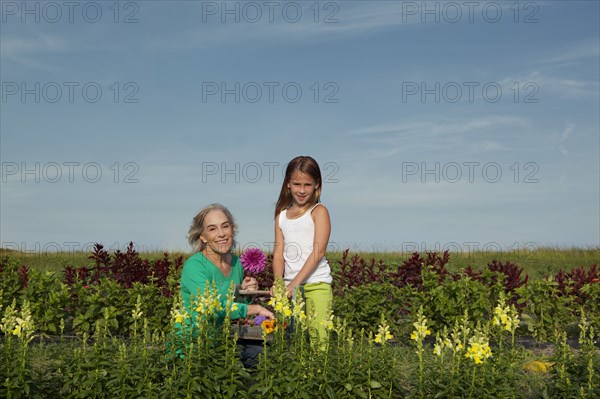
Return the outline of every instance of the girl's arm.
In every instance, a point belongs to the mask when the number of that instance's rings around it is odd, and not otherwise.
[[[293,280],[288,284],[287,289],[288,296],[291,296],[296,288],[298,286],[306,279],[315,268],[319,262],[325,255],[331,229],[330,217],[327,209],[323,204],[313,209],[311,216],[314,222],[315,227],[313,243],[313,249],[305,263]]]
[[[275,240],[273,252],[273,270],[275,278],[283,278],[284,272],[285,261],[284,260],[284,237],[278,222],[278,217],[275,222]]]

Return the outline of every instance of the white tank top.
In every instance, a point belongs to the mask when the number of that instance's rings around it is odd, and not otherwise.
[[[319,203],[297,219],[288,219],[286,215],[287,210],[283,210],[279,215],[278,220],[278,224],[282,231],[284,239],[284,251],[283,251],[285,263],[284,280],[287,283],[293,280],[307,260],[313,249],[314,235],[315,226],[311,214],[313,209],[320,204]],[[317,265],[303,283],[332,282],[331,270],[327,260],[324,256],[319,261]]]

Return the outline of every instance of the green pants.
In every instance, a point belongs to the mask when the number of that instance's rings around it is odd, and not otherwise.
[[[328,336],[325,323],[329,320],[332,313],[332,290],[330,283],[321,282],[319,283],[309,283],[302,285],[305,300],[308,325],[311,341],[324,343]]]

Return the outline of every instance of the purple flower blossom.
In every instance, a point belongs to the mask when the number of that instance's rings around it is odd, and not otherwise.
[[[254,318],[254,325],[260,326],[266,319],[266,317],[261,315],[260,315]]]
[[[260,249],[256,248],[249,248],[244,251],[240,256],[240,260],[245,271],[250,273],[257,274],[261,272],[265,269],[267,259],[264,253]]]

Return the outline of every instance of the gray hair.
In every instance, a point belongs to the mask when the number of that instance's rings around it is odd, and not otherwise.
[[[225,206],[217,203],[213,203],[202,209],[194,218],[188,232],[188,241],[196,253],[202,251],[206,248],[206,244],[199,238],[205,228],[204,224],[206,216],[212,211],[217,210],[222,211],[226,216],[232,228],[233,234],[233,243],[232,248],[236,246],[235,237],[237,230],[237,226],[231,213]]]

